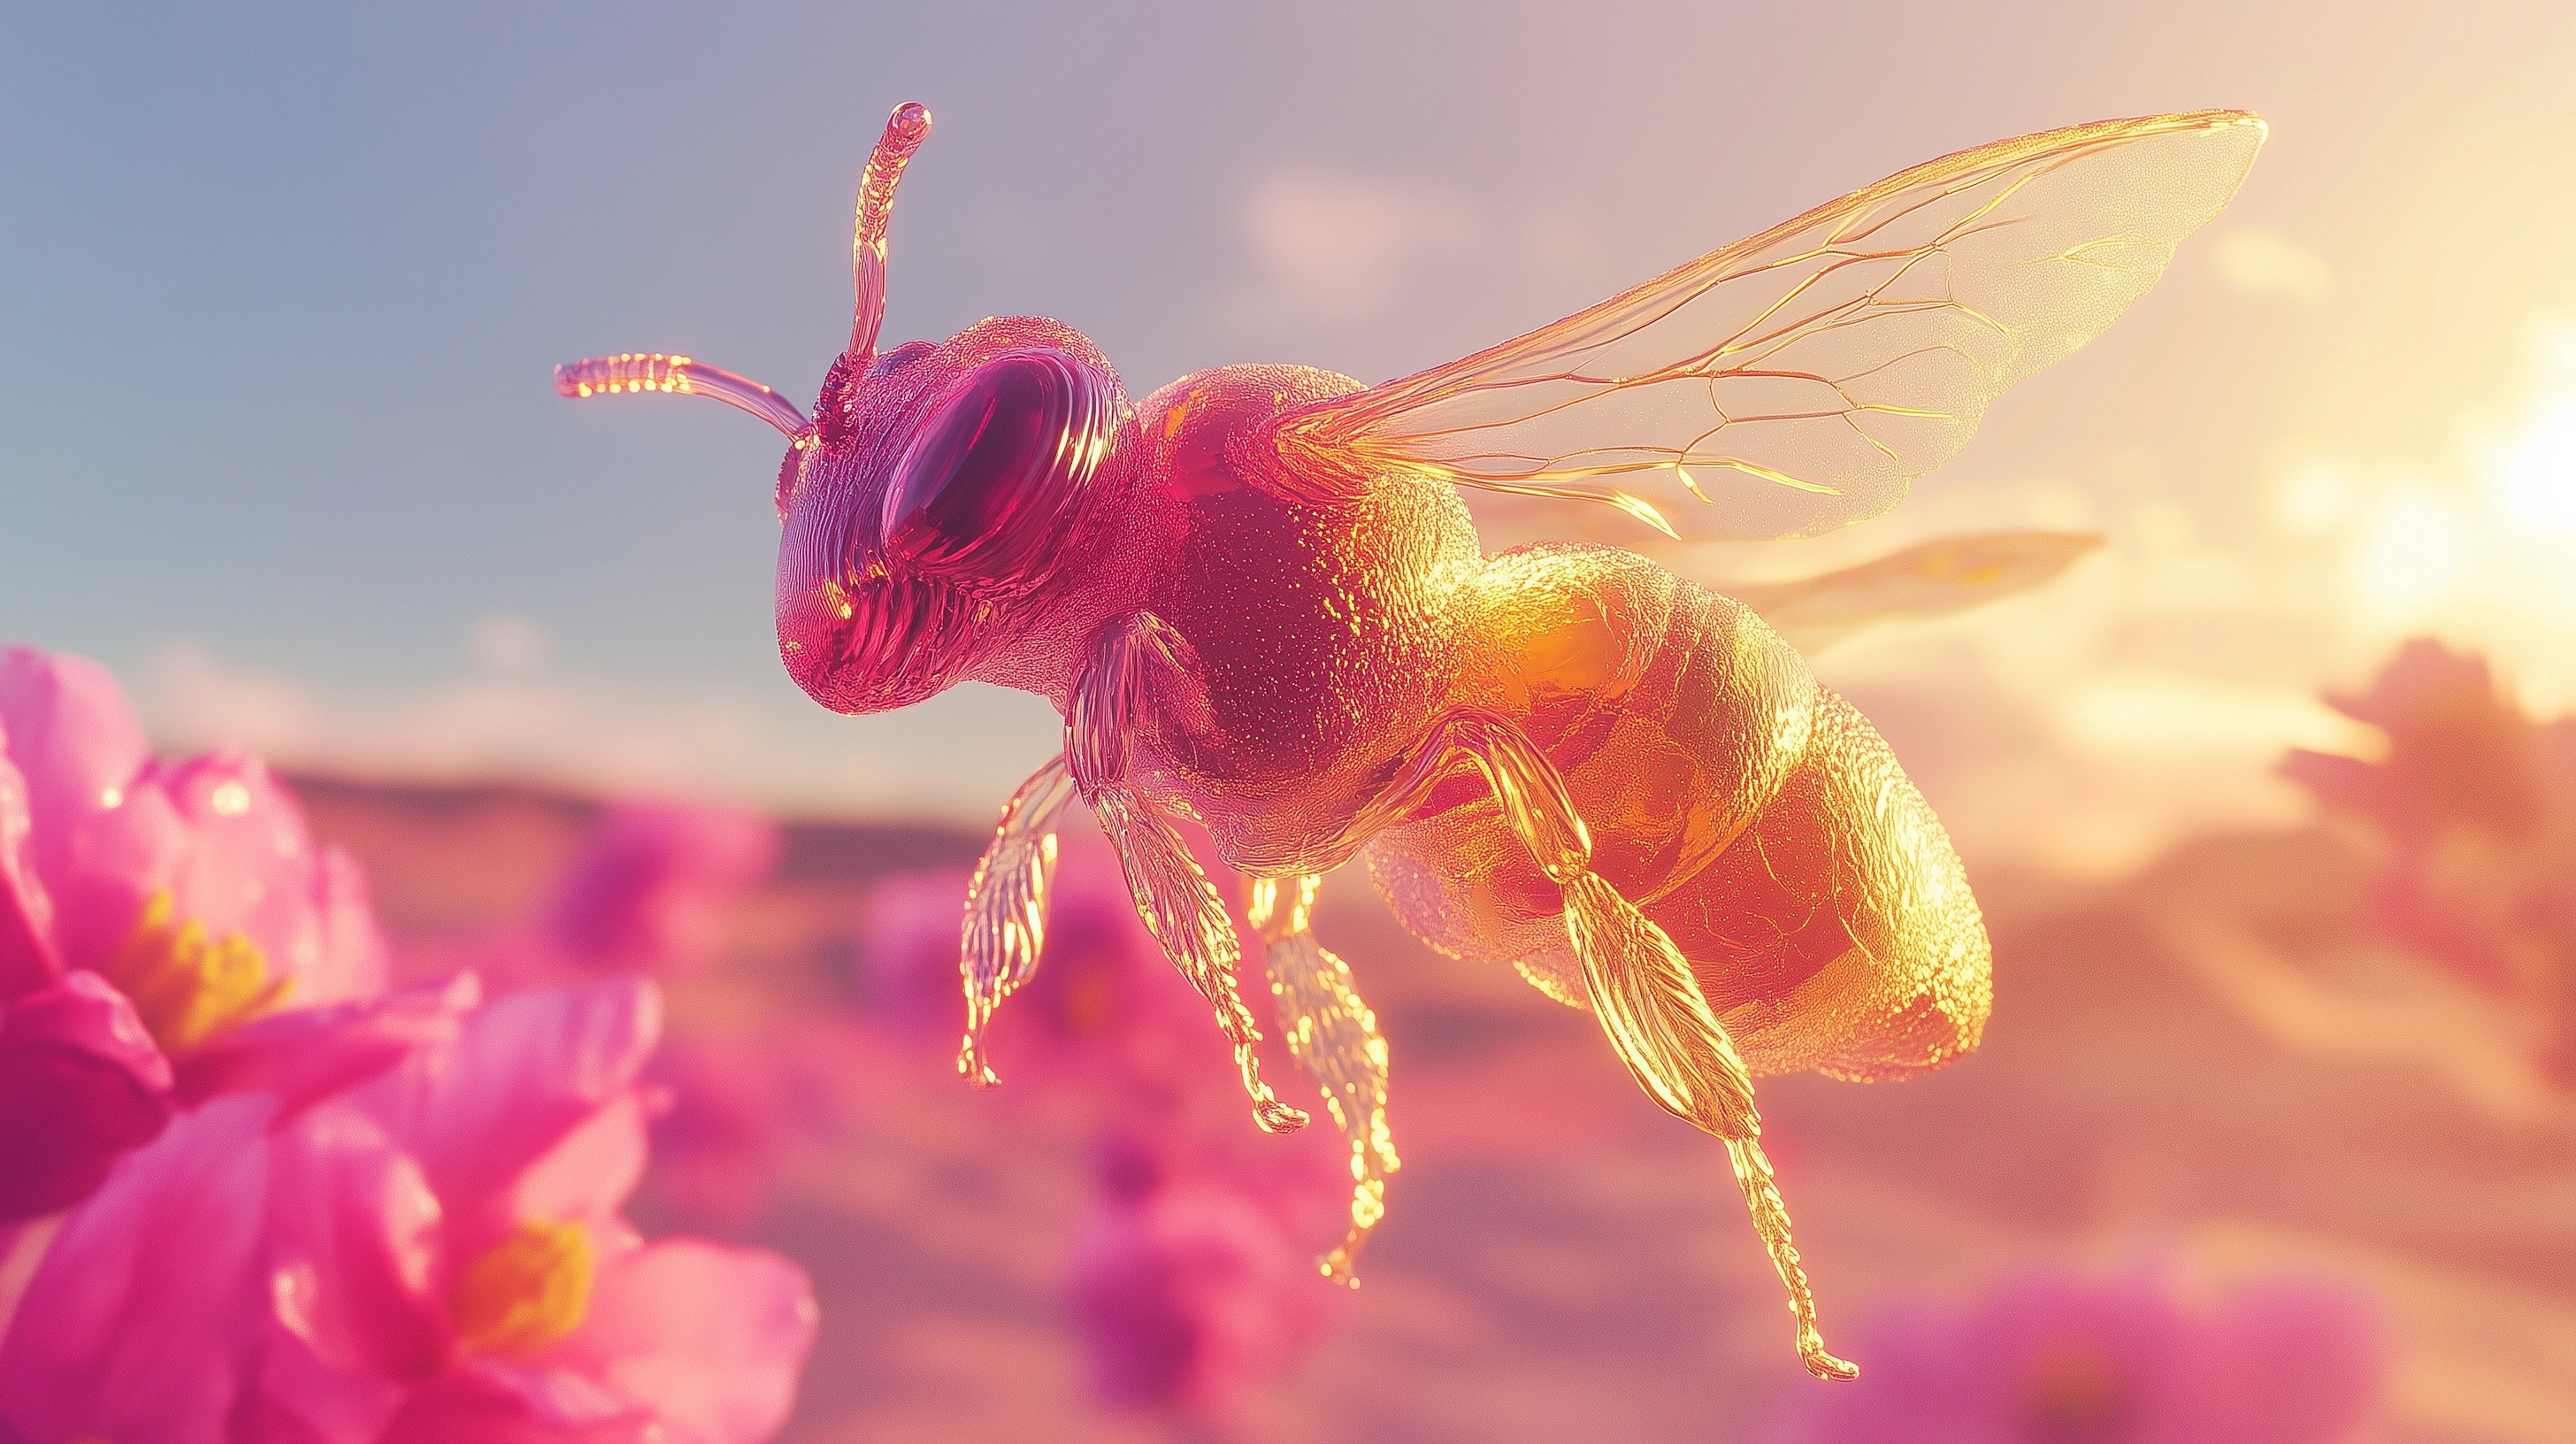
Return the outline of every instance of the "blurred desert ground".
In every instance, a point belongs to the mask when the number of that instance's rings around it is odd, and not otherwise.
[[[1763,1084],[1768,1131],[1833,1334],[1889,1295],[1961,1293],[2033,1259],[2115,1268],[2150,1258],[2205,1286],[2285,1267],[2346,1278],[2378,1296],[2398,1340],[2389,1439],[2416,1444],[2576,1440],[2576,1105],[2523,1070],[2513,1020],[2427,970],[2385,955],[2357,923],[2364,862],[2354,841],[2314,827],[2199,836],[2124,881],[2094,882],[1984,868],[1976,876],[1996,945],[1999,1005],[1983,1051],[1943,1073],[1901,1085],[1855,1086],[1802,1075]],[[1405,1160],[1385,1223],[1325,1343],[1264,1398],[1243,1433],[1259,1440],[1734,1439],[1783,1391],[1803,1388],[1777,1292],[1717,1148],[1644,1100],[1584,1015],[1427,953],[1402,935],[1355,871],[1328,883],[1319,929],[1353,964],[1394,1048],[1395,1121]],[[1103,1414],[1086,1399],[1057,1287],[1088,1173],[1083,1138],[966,1091],[937,1048],[882,1059],[854,1136],[795,1177],[747,1235],[795,1254],[816,1276],[824,1321],[788,1441],[1150,1439],[1167,1426]],[[307,777],[297,780],[319,833],[353,848],[372,871],[388,927],[415,945],[523,913],[579,836],[592,803],[517,785],[391,787]],[[970,861],[980,838],[935,826],[791,822],[778,874],[729,919],[725,966],[674,990],[677,1024],[726,1015],[750,992],[845,1007],[867,883],[890,872]]]

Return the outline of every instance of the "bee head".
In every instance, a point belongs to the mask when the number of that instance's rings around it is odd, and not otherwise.
[[[571,396],[647,390],[712,395],[760,415],[790,437],[774,493],[782,530],[775,611],[782,659],[801,688],[837,712],[877,712],[921,701],[971,674],[1052,614],[1102,551],[1125,491],[1136,421],[1119,379],[1089,339],[1046,318],[989,318],[939,344],[919,341],[876,352],[884,298],[886,227],[896,181],[929,128],[928,112],[910,103],[896,110],[870,158],[859,194],[853,256],[856,303],[850,344],[828,371],[811,421],[773,390],[683,357],[621,356],[557,368],[557,389]]]
[[[861,363],[837,364],[822,396],[811,444],[791,445],[780,470],[777,497],[783,530],[777,579],[777,624],[783,660],[801,687],[835,711],[864,712],[909,705],[959,680],[1054,609],[1104,549],[1135,449],[1133,411],[1113,371],[1079,332],[1042,318],[993,318],[938,344],[913,342]]]

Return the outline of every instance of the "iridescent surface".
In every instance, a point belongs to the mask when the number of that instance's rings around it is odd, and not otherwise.
[[[1256,878],[1251,889],[1248,919],[1264,940],[1270,985],[1289,1049],[1322,1088],[1325,1106],[1350,1143],[1354,1187],[1348,1235],[1319,1265],[1325,1276],[1356,1286],[1356,1260],[1369,1232],[1384,1215],[1385,1177],[1400,1168],[1387,1112],[1389,1053],[1373,1012],[1359,997],[1348,965],[1316,939],[1311,915],[1320,879],[1310,875],[1288,879]]]
[[[1000,1081],[981,1053],[981,1031],[1003,1000],[1034,975],[1046,938],[1047,903],[1058,851],[1055,821],[1073,797],[1070,777],[1060,757],[1049,762],[1016,793],[997,824],[994,840],[969,882],[960,956],[965,969],[966,1033],[958,1062],[959,1072],[978,1087]]]
[[[1657,1103],[1719,1137],[1792,1302],[1801,1357],[1820,1378],[1852,1375],[1823,1345],[1751,1096],[1755,1070],[1886,1078],[1940,1065],[1975,1045],[1991,1001],[1989,946],[1950,842],[1877,733],[1748,608],[1616,548],[1546,545],[1485,557],[1455,484],[1611,505],[1671,532],[1662,507],[1605,481],[1666,480],[1698,533],[1806,534],[1877,515],[1964,443],[1991,397],[2109,325],[2236,188],[2265,130],[2233,111],[2103,122],[2000,143],[1917,167],[1517,340],[1373,389],[1310,367],[1238,365],[1182,378],[1131,410],[1108,362],[1077,332],[1045,318],[989,318],[943,343],[875,352],[892,187],[929,127],[914,105],[890,120],[861,185],[853,335],[780,469],[779,641],[790,674],[822,704],[851,713],[905,706],[969,678],[1036,691],[1065,712],[1067,770],[1119,853],[1141,918],[1213,1009],[1264,1130],[1304,1124],[1259,1078],[1231,923],[1173,824],[1202,822],[1234,868],[1300,890],[1284,916],[1274,887],[1262,909],[1284,1021],[1354,1144],[1353,1248],[1382,1205],[1385,1060],[1364,1007],[1301,924],[1308,881],[1362,853],[1407,926],[1450,955],[1511,962],[1552,997],[1592,1006],[1622,1059]],[[1043,935],[1045,833],[1023,789],[984,863],[968,923],[964,981],[976,1026],[1025,974]],[[965,1071],[985,1078],[970,1031]]]
[[[2098,335],[2159,277],[2179,241],[2204,225],[2232,195],[2266,134],[2261,120],[2239,112],[2210,111],[2078,125],[1981,147],[1920,165],[1699,259],[1537,332],[1297,417],[1285,430],[1316,466],[1343,454],[1416,463],[1463,485],[1614,502],[1664,526],[1665,502],[1687,532],[1744,537],[1813,534],[1880,514],[1903,497],[1907,481],[1950,459],[1970,437],[1992,397]],[[1631,496],[1619,484],[1655,489],[1654,498]]]

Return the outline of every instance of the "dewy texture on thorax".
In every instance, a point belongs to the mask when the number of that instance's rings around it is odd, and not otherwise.
[[[1349,379],[1303,367],[1244,365],[1184,378],[1148,399],[1141,410],[1148,483],[1179,518],[1179,541],[1151,605],[1188,644],[1198,685],[1193,694],[1157,698],[1163,734],[1148,740],[1172,790],[1208,822],[1231,861],[1260,870],[1318,870],[1348,855],[1340,836],[1369,796],[1446,708],[1467,653],[1472,627],[1462,612],[1481,562],[1468,513],[1451,487],[1423,475],[1390,471],[1349,495],[1330,495],[1281,470],[1261,428],[1280,409],[1351,389]]]

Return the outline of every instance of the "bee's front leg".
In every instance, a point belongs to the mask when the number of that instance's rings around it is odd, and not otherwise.
[[[1213,1007],[1217,1024],[1228,1040],[1257,1123],[1267,1132],[1282,1133],[1304,1126],[1308,1115],[1278,1099],[1261,1077],[1254,1047],[1261,1037],[1236,987],[1240,942],[1221,900],[1168,820],[1136,791],[1130,780],[1130,763],[1139,728],[1145,723],[1148,685],[1158,677],[1187,683],[1181,639],[1151,613],[1139,612],[1110,627],[1095,644],[1075,684],[1066,715],[1066,756],[1074,786],[1090,805],[1121,861],[1138,913],[1165,953]]]
[[[1810,1288],[1792,1239],[1789,1216],[1759,1139],[1761,1125],[1749,1072],[1677,948],[1658,926],[1590,869],[1591,838],[1554,766],[1516,727],[1488,714],[1469,712],[1447,718],[1417,775],[1436,774],[1452,748],[1465,753],[1484,773],[1513,832],[1547,876],[1563,889],[1566,922],[1594,1010],[1629,1070],[1659,1105],[1724,1141],[1752,1218],[1790,1295],[1801,1359],[1813,1374],[1828,1379],[1856,1378],[1856,1368],[1828,1352],[1822,1342]]]
[[[1057,855],[1056,823],[1075,791],[1066,759],[1061,753],[1028,779],[1008,802],[968,887],[961,941],[961,974],[966,1003],[966,1030],[957,1067],[975,1087],[991,1086],[999,1081],[983,1051],[983,1030],[1004,1000],[1033,977],[1043,948],[1052,878]]]

